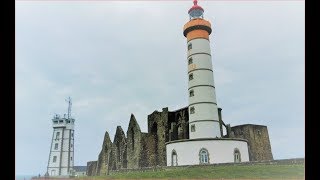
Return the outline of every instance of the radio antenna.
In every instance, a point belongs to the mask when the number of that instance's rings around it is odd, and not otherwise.
[[[66,102],[68,102],[68,119],[72,118],[71,117],[71,112],[72,102],[70,96],[67,100],[66,98]]]

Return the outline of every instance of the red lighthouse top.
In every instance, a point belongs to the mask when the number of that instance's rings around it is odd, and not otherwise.
[[[194,5],[189,9],[188,13],[190,14],[191,11],[195,10],[199,10],[203,12],[204,12],[204,10],[201,6],[197,5],[197,2],[199,1],[195,0],[193,1]]]
[[[199,1],[195,0],[193,1],[194,5],[189,9],[188,13],[190,18],[190,20],[199,18],[203,18],[204,9],[200,6],[197,5],[197,2]]]

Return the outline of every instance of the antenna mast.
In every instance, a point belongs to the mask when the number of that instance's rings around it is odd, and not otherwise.
[[[68,119],[72,118],[71,117],[71,110],[72,102],[70,97],[69,96],[68,100],[66,100],[68,103]]]

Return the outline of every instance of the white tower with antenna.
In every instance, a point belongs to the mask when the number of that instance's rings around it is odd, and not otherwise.
[[[73,172],[74,160],[74,124],[75,120],[71,116],[71,108],[72,104],[70,96],[67,101],[68,103],[68,113],[66,118],[66,113],[62,118],[57,114],[54,115],[52,122],[53,131],[51,144],[47,169],[47,175],[52,176],[69,176]]]

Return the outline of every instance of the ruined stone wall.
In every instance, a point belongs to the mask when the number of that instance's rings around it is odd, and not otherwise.
[[[166,142],[176,140],[189,139],[189,124],[188,107],[187,107],[171,112],[169,112],[168,127],[168,129],[166,129],[166,133],[168,134],[168,139],[167,137]]]
[[[139,126],[133,114],[131,114],[130,120],[127,132],[127,162],[128,160],[127,168],[132,169],[140,168],[140,163],[142,147],[142,142],[141,131]]]
[[[117,128],[113,143],[113,147],[114,151],[113,155],[115,155],[115,158],[112,159],[115,160],[116,169],[128,168],[127,167],[127,155],[126,142],[126,138],[124,133],[121,127],[122,126],[117,126]]]
[[[147,144],[146,148],[148,148],[148,152],[150,152],[150,160],[149,165],[154,165],[165,166],[166,164],[166,148],[165,144],[166,140],[166,131],[168,128],[168,108],[164,108],[162,109],[163,111],[162,112],[154,111],[152,114],[148,115],[148,132],[149,134],[146,139]]]
[[[95,176],[96,174],[97,161],[91,161],[87,162],[87,171],[86,172],[87,176]]]
[[[117,126],[116,133],[113,142],[111,142],[108,132],[105,133],[102,148],[97,161],[91,161],[87,163],[87,176],[104,175],[111,171],[117,170],[130,169],[137,169],[147,167],[166,166],[166,148],[165,143],[172,140],[189,139],[189,126],[188,107],[185,107],[169,113],[168,108],[163,108],[162,112],[154,111],[152,114],[148,115],[148,133],[142,132],[133,114],[131,116],[126,136],[120,126]],[[227,126],[228,132],[227,136],[231,138],[240,138],[248,140],[249,156],[250,161],[256,161],[273,160],[267,127],[265,126],[248,124],[230,127],[229,123]],[[220,110],[219,118],[222,124],[223,123]]]
[[[139,161],[140,167],[147,167],[151,166],[149,164],[149,157],[150,153],[148,147],[148,133],[143,133],[142,131],[141,136],[141,146],[140,159]]]
[[[106,166],[109,164],[111,152],[112,150],[112,143],[110,139],[109,133],[107,132],[106,131],[104,138],[101,152],[99,153],[97,165],[97,171],[96,175],[106,175],[108,171],[109,166]]]
[[[242,125],[231,127],[231,132],[230,137],[241,138],[248,140],[249,152],[249,161],[254,161],[273,160],[273,158],[268,132],[267,126],[248,124],[244,125]]]

